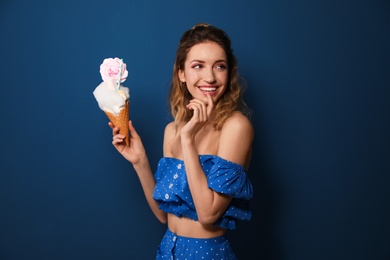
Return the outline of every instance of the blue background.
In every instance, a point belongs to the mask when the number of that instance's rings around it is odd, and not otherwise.
[[[240,223],[238,230],[228,233],[239,259],[390,259],[390,72],[390,2],[385,0],[328,1],[324,0],[196,1],[102,1],[0,0],[0,75],[1,79],[0,108],[1,127],[0,138],[0,259],[152,259],[165,229],[154,217],[147,205],[137,178],[132,168],[111,146],[111,133],[106,116],[98,107],[91,91],[100,83],[99,65],[106,57],[122,57],[127,64],[129,76],[125,84],[131,91],[131,117],[144,142],[153,170],[162,154],[163,128],[170,119],[167,97],[175,50],[182,32],[198,22],[207,22],[222,28],[230,35],[239,63],[240,74],[247,80],[247,101],[254,111],[253,120],[256,136],[250,174],[255,190],[252,221]]]

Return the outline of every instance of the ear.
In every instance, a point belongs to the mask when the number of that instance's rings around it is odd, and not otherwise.
[[[184,71],[179,69],[178,72],[178,76],[180,81],[184,83],[185,82],[186,82],[185,78],[185,74]]]

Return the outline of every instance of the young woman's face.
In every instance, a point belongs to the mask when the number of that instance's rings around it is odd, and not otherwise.
[[[215,102],[219,99],[226,89],[228,78],[227,58],[224,50],[216,42],[205,42],[194,45],[188,52],[184,67],[184,70],[179,70],[178,76],[182,82],[186,82],[187,88],[192,97],[206,102],[207,100],[206,94],[209,93]]]

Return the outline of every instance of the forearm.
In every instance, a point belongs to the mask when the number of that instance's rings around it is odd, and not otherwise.
[[[161,211],[158,207],[159,206],[157,202],[153,199],[153,194],[156,183],[156,182],[147,157],[145,155],[145,157],[135,164],[133,164],[133,167],[136,172],[141,184],[141,186],[144,192],[145,197],[152,211],[157,218],[160,222],[165,223],[167,222],[167,217],[165,212]]]
[[[193,198],[199,221],[204,222],[213,222],[221,216],[221,211],[216,204],[216,198],[217,194],[212,190],[208,188],[207,178],[204,172],[199,160],[199,156],[195,145],[193,140],[189,138],[182,138],[182,148],[187,177],[190,190],[191,194]]]

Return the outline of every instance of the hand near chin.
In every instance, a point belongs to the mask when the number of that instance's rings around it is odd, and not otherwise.
[[[108,125],[112,128],[113,139],[112,143],[114,146],[122,156],[134,165],[139,162],[141,157],[145,156],[145,151],[140,137],[133,126],[131,121],[129,121],[130,141],[129,145],[127,145],[124,139],[125,135],[119,133],[119,128],[114,126],[110,121]]]
[[[187,104],[187,109],[189,109],[193,111],[193,115],[189,122],[182,128],[181,133],[182,138],[194,138],[195,136],[203,126],[204,126],[209,122],[210,116],[213,110],[214,106],[214,102],[212,98],[208,93],[207,96],[207,102],[202,101],[198,99],[192,99],[188,105]]]

